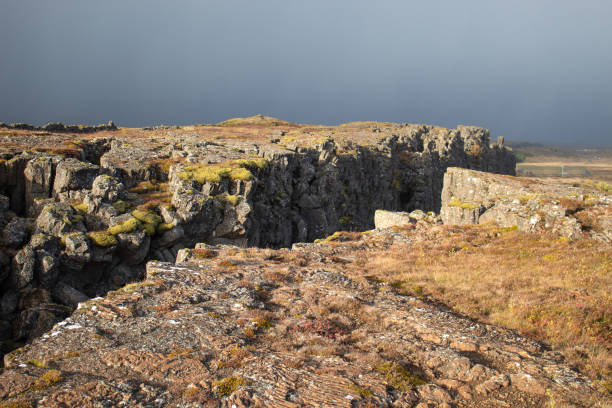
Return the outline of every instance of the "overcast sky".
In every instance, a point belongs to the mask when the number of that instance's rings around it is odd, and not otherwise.
[[[512,140],[587,144],[612,146],[612,0],[417,0],[170,0],[0,0],[0,121],[42,124],[51,121],[94,124],[113,120],[121,126],[208,123],[260,113],[299,123],[336,124],[354,120],[373,120],[433,124],[451,127],[461,124],[489,127],[493,136],[503,135]]]

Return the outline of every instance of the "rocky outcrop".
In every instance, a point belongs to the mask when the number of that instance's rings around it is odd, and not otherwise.
[[[22,130],[34,130],[65,133],[93,133],[103,131],[110,131],[117,130],[117,126],[111,120],[106,124],[102,124],[93,126],[85,125],[65,125],[60,122],[52,122],[40,127],[23,123],[11,123],[13,124],[0,123],[0,128]]]
[[[444,177],[441,216],[444,224],[475,224],[492,222],[505,227],[515,227],[522,231],[537,232],[550,232],[571,238],[577,238],[585,234],[607,242],[612,241],[612,214],[610,210],[612,196],[579,188],[530,179],[497,175],[459,168],[449,168]]]
[[[359,234],[347,241],[338,240],[330,244],[300,244],[293,250],[250,249],[239,251],[235,247],[199,246],[179,264],[148,262],[146,280],[82,304],[74,314],[28,345],[5,356],[6,369],[0,375],[0,397],[6,405],[39,401],[47,407],[113,405],[149,406],[338,407],[540,407],[550,405],[569,407],[607,406],[609,399],[597,391],[597,385],[567,366],[558,354],[510,331],[468,319],[421,298],[406,294],[381,281],[367,278],[365,270],[353,261],[356,251],[367,248],[368,254],[402,250],[411,237],[388,230]],[[414,228],[430,228],[419,223]]]
[[[312,241],[340,230],[362,230],[372,228],[375,209],[410,211],[421,209],[438,211],[443,174],[449,165],[513,174],[515,162],[511,153],[498,144],[490,145],[488,130],[472,127],[461,127],[453,130],[421,125],[390,125],[385,128],[360,126],[334,129],[346,136],[333,138],[330,132],[313,139],[305,128],[304,144],[297,143],[283,131],[251,141],[239,131],[229,140],[202,141],[202,137],[174,137],[180,128],[163,129],[167,134],[146,139],[139,135],[132,137],[97,138],[77,140],[51,134],[42,135],[22,130],[12,138],[24,144],[44,143],[48,140],[70,146],[71,157],[65,157],[47,150],[5,154],[6,160],[0,160],[0,212],[1,246],[6,255],[0,258],[0,296],[18,297],[17,306],[3,309],[0,322],[11,322],[12,341],[31,340],[30,329],[37,333],[54,319],[62,319],[82,296],[96,297],[141,278],[147,260],[174,261],[180,249],[193,247],[198,242],[244,246],[287,247],[296,242]],[[32,302],[21,301],[33,291],[44,291],[44,309],[31,309]],[[48,127],[48,132],[61,132],[61,127]],[[425,213],[412,213],[416,220]]]

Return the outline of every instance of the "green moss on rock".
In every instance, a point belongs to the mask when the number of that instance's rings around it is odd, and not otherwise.
[[[95,231],[86,233],[88,237],[96,246],[103,247],[108,247],[119,244],[117,240],[110,232],[105,230],[106,231]]]
[[[137,229],[141,224],[139,220],[133,217],[120,224],[109,227],[108,230],[110,234],[115,235],[122,233],[130,233]]]

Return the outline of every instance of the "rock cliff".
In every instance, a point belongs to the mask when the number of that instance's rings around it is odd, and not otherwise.
[[[40,128],[12,126],[0,134],[0,332],[4,351],[40,335],[70,313],[81,300],[98,296],[143,277],[146,260],[175,261],[178,250],[202,242],[268,247],[287,247],[295,242],[312,241],[340,230],[364,230],[372,227],[375,209],[406,210],[421,209],[439,211],[443,174],[449,165],[509,174],[514,173],[514,156],[499,143],[490,145],[488,130],[463,126],[451,130],[431,126],[376,123],[355,123],[332,127],[306,126],[258,117],[248,121],[230,121],[214,126],[168,127],[141,129],[123,129],[108,125],[85,130],[56,125]]]
[[[552,232],[570,238],[577,238],[585,235],[606,242],[612,242],[612,195],[605,192],[597,192],[578,187],[549,183],[545,181],[497,175],[459,168],[449,168],[444,177],[441,216],[444,224],[475,224],[491,222],[507,227],[517,227],[520,231],[537,232]]]

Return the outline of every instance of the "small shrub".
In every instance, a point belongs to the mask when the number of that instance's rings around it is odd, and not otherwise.
[[[384,376],[388,385],[400,391],[408,392],[409,391],[416,386],[425,384],[425,381],[421,379],[418,375],[410,373],[402,366],[396,363],[384,362],[375,366],[375,370],[380,374]]]
[[[322,318],[315,319],[303,319],[296,325],[288,330],[288,334],[307,333],[314,334],[333,340],[338,336],[345,335],[346,331],[336,325],[333,321]]]
[[[609,184],[605,182],[598,182],[596,186],[599,191],[606,193],[612,192],[612,186]]]
[[[213,258],[217,256],[217,252],[210,249],[202,248],[197,248],[193,250],[194,257],[200,259],[204,259]]]
[[[189,356],[195,352],[192,348],[179,348],[174,350],[173,350],[169,353],[167,355],[168,358],[172,359],[174,358],[185,357]]]
[[[32,388],[36,390],[39,390],[47,388],[61,381],[63,376],[59,370],[49,370],[42,375],[33,385]]]
[[[257,327],[265,330],[269,329],[272,327],[272,323],[267,320],[268,319],[263,318],[259,318],[255,320],[255,322]]]
[[[218,381],[213,382],[213,387],[216,393],[221,397],[227,396],[231,394],[235,391],[241,386],[245,384],[245,379],[238,377],[228,377]]]
[[[349,386],[348,388],[353,391],[360,395],[362,398],[366,398],[372,395],[372,393],[370,389],[353,384],[354,385]]]

